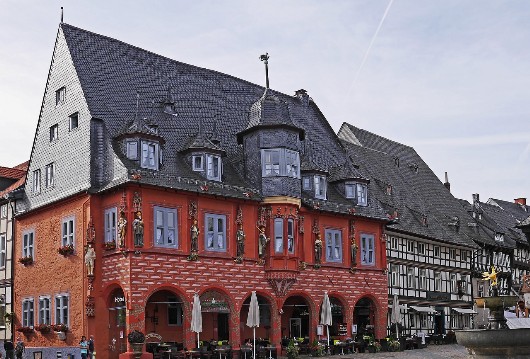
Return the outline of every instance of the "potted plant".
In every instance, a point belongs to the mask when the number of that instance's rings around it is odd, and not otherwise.
[[[58,323],[60,324],[56,324],[52,325],[53,330],[56,332],[62,332],[64,333],[68,331],[68,326],[64,324]]]
[[[33,264],[33,257],[31,256],[26,256],[24,257],[20,257],[18,261],[25,266]]]
[[[51,332],[51,325],[47,324],[39,324],[34,327],[34,329],[37,331],[41,332],[42,334],[46,334]]]
[[[325,349],[324,345],[319,342],[318,340],[314,339],[310,347],[311,352],[311,356],[315,357],[319,357],[324,356],[324,349]]]
[[[66,256],[74,254],[74,248],[72,244],[67,244],[69,245],[62,246],[58,248],[58,253],[64,256]]]
[[[374,339],[373,335],[369,335],[367,339],[368,339],[368,343],[367,348],[368,352],[373,353],[375,353],[381,351],[382,347],[381,344]]]
[[[145,335],[141,332],[137,330],[134,330],[128,334],[128,341],[131,346],[132,347],[135,358],[140,358],[142,354],[143,350],[143,346],[145,341]]]
[[[295,346],[295,341],[292,339],[291,339],[288,344],[286,354],[287,352],[287,358],[290,359],[298,359],[299,357],[299,348],[296,344]]]
[[[34,332],[34,331],[33,327],[27,326],[17,327],[17,331],[22,333],[25,334],[30,334]]]

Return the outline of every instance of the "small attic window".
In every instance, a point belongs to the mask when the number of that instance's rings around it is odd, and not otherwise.
[[[156,125],[147,125],[145,126],[146,128],[151,134],[158,135],[158,126]]]
[[[495,236],[495,241],[502,242],[504,242],[504,234],[500,233],[496,233]]]
[[[308,176],[304,176],[302,180],[303,190],[311,190],[312,186],[311,185],[311,177]]]
[[[367,204],[367,185],[358,183],[357,186],[357,204],[361,206],[366,206]]]
[[[327,185],[326,180],[326,176],[320,175],[315,175],[314,177],[315,197],[315,198],[322,199],[326,199]]]
[[[400,162],[399,157],[394,157],[394,163],[396,167],[399,167],[400,166]]]
[[[130,140],[126,142],[126,152],[127,158],[133,160],[137,160],[138,158],[138,142],[134,140]]]
[[[411,163],[410,165],[409,163],[409,167],[414,173],[418,173],[419,169],[419,166],[415,163]]]
[[[56,141],[58,138],[58,124],[54,124],[56,125],[51,126],[49,130],[50,138],[50,142]]]
[[[157,142],[141,140],[141,167],[151,169],[158,170],[160,152],[159,145]]]
[[[221,158],[218,156],[207,154],[206,157],[206,162],[207,168],[206,175],[207,179],[219,181],[221,181],[222,165]]]
[[[393,189],[391,184],[387,184],[386,190],[386,194],[388,195],[392,195],[392,191]]]
[[[69,130],[71,131],[79,127],[78,126],[79,115],[77,112],[69,116]]]
[[[56,90],[56,106],[58,106],[64,104],[65,100],[66,89],[64,86]]]
[[[355,184],[346,184],[345,187],[345,192],[346,198],[355,198]]]
[[[204,170],[203,157],[202,155],[196,155],[192,156],[192,167],[193,171],[202,171]]]

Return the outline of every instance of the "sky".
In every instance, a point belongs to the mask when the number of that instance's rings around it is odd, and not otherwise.
[[[479,193],[482,201],[490,197],[507,200],[530,196],[530,1],[451,0],[437,1],[411,0],[316,0],[166,1],[100,0],[82,1],[0,0],[0,166],[14,166],[29,159],[60,18],[60,7],[64,6],[64,22],[123,41],[179,61],[219,71],[259,84],[265,84],[264,68],[258,56],[268,51],[270,87],[289,95],[302,88],[307,90],[335,131],[345,122],[414,148],[442,182],[447,171],[454,197],[470,200],[473,193]]]

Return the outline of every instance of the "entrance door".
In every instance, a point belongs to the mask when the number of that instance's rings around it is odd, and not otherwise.
[[[290,337],[292,338],[297,337],[301,337],[301,318],[291,318],[290,321]]]
[[[434,317],[434,333],[437,334],[444,334],[445,332],[445,321],[444,308],[442,307],[435,307],[436,311],[441,314],[436,314]]]
[[[229,340],[229,317],[227,313],[219,313],[218,316],[218,334],[219,340]]]

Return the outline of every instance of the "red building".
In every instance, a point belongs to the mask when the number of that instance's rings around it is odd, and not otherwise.
[[[257,291],[261,323],[255,334],[279,347],[282,337],[316,338],[324,292],[328,291],[332,304],[333,324],[329,331],[333,338],[343,339],[373,327],[376,338],[386,335],[387,287],[384,226],[387,221],[379,203],[370,194],[371,182],[357,170],[313,100],[301,89],[292,97],[219,73],[176,62],[120,42],[61,23],[30,163],[26,188],[27,211],[18,217],[16,244],[15,292],[16,328],[25,332],[28,351],[77,353],[80,335],[94,335],[98,356],[113,358],[127,351],[126,334],[135,329],[147,334],[147,342],[165,342],[171,347],[196,348],[196,335],[190,329],[193,294],[200,294],[203,322],[201,340],[228,341],[234,350],[252,335],[252,329],[245,326],[251,292]],[[49,326],[62,333],[61,323],[69,327],[65,336],[45,332]]]

